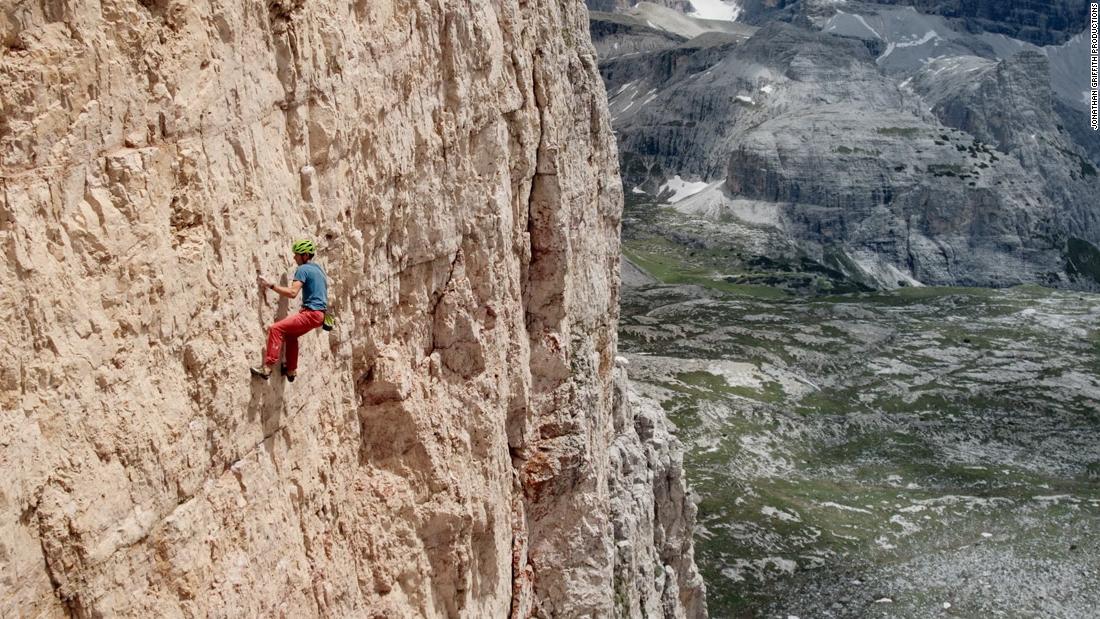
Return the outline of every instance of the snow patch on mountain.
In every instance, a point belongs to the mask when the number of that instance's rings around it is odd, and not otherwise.
[[[725,21],[736,21],[742,10],[738,1],[729,2],[721,0],[691,0],[691,4],[695,10],[688,15],[702,19]]]
[[[668,199],[669,203],[675,203],[698,193],[708,188],[709,184],[703,181],[693,182],[683,180],[678,174],[671,178],[659,187],[658,195],[670,191],[674,193]]]

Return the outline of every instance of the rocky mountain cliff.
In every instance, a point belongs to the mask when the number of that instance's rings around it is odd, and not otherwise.
[[[589,9],[593,11],[612,12],[619,12],[628,10],[638,3],[633,0],[586,0],[586,4]],[[685,13],[692,11],[692,6],[689,0],[658,0],[655,4],[671,8]]]
[[[1083,96],[1089,76],[1080,63],[1088,52],[1080,35],[1059,46],[1040,47],[999,34],[965,31],[956,20],[889,5],[808,1],[788,6],[747,39],[712,32],[636,53],[607,57],[601,61],[627,187],[650,196],[675,199],[677,209],[737,220],[774,231],[795,244],[801,256],[863,285],[885,287],[914,284],[1010,285],[1025,282],[1095,288],[1100,274],[1080,265],[1091,264],[1100,243],[1100,219],[1090,199],[1100,188],[1097,135],[1088,130]],[[767,254],[790,251],[784,242]],[[652,22],[644,28],[670,30]]]
[[[37,0],[0,9],[0,273],[5,284],[0,429],[0,615],[39,617],[261,616],[452,617],[705,616],[705,600],[691,552],[692,503],[686,499],[677,444],[653,413],[629,409],[625,380],[616,360],[621,189],[603,89],[580,2],[223,1]],[[256,272],[289,274],[288,243],[297,237],[317,238],[339,328],[303,337],[301,373],[296,383],[249,381],[247,366],[258,361],[265,324],[298,308],[257,291]]]
[[[913,7],[922,12],[947,17],[967,31],[998,33],[1039,45],[1060,44],[1080,32],[1090,4],[1086,0],[884,0],[879,4],[906,6]]]
[[[985,32],[1002,34],[1038,45],[1060,44],[1080,32],[1087,15],[1089,3],[1085,0],[877,0],[874,4],[911,7],[922,13],[948,18],[956,28],[973,33]],[[867,2],[820,3],[813,0],[740,0],[743,20],[752,23],[765,23],[778,17],[787,18],[807,9],[813,11],[822,4],[833,4],[832,11],[840,4],[848,5],[858,12],[866,10]],[[844,8],[850,14],[852,8]]]
[[[924,14],[944,17],[957,29],[968,32],[1001,34],[1037,45],[1060,45],[1081,32],[1089,11],[1089,0],[878,0],[872,4],[910,7]],[[695,4],[687,0],[660,0],[654,3],[688,14],[695,12],[701,6],[721,2],[736,8],[739,20],[755,26],[778,20],[805,20],[808,14],[818,14],[823,10],[831,13],[841,9],[849,13],[865,12],[871,3],[854,0],[835,1],[805,0],[696,0]],[[630,0],[586,0],[587,6],[593,11],[622,13],[649,3]]]

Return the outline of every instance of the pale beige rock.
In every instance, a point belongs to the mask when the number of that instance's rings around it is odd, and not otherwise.
[[[621,198],[614,148],[582,3],[569,1],[36,0],[0,7],[0,281],[4,281],[0,405],[0,616],[229,617],[612,616],[616,563],[609,487]],[[259,360],[264,325],[298,306],[262,296],[253,282],[257,271],[289,277],[288,243],[299,236],[318,239],[340,328],[303,337],[301,373],[296,383],[251,381],[245,368]]]
[[[622,583],[616,590],[616,615],[638,617],[706,617],[705,584],[695,564],[692,534],[697,509],[689,496],[682,465],[683,445],[674,435],[660,404],[631,390],[624,369],[617,372],[613,417],[616,435],[611,447],[611,469],[610,480],[616,548],[615,583]],[[621,369],[628,366],[627,359],[621,357],[616,360]]]

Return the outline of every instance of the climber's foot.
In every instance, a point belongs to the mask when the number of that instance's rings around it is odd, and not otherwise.
[[[258,377],[264,380],[268,380],[270,378],[271,372],[269,368],[262,366],[257,367],[250,367],[250,372],[254,377]]]
[[[281,366],[281,372],[286,378],[288,382],[294,382],[296,376],[296,372],[288,372],[285,364]]]

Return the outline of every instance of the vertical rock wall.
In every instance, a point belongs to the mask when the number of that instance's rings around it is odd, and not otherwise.
[[[621,191],[606,108],[581,2],[553,0],[267,0],[34,0],[0,7],[0,280],[4,284],[0,401],[0,616],[42,616],[609,616],[614,610],[616,565],[609,486]],[[257,292],[255,274],[290,276],[289,241],[301,237],[317,238],[339,328],[304,336],[299,380],[251,381],[245,368],[258,361],[266,324],[298,307]]]
[[[620,368],[616,377],[613,413],[616,436],[611,449],[611,484],[616,551],[615,572],[615,615],[624,616],[693,618],[706,616],[705,586],[695,564],[692,534],[697,510],[688,495],[683,466],[683,445],[671,432],[672,427],[659,403],[640,396],[631,390],[624,370]]]

